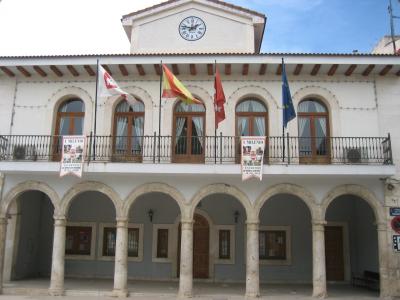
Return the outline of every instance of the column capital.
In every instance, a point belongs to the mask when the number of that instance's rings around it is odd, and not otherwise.
[[[54,226],[61,226],[65,227],[67,223],[66,217],[63,215],[55,215],[53,216],[54,220]]]
[[[388,225],[384,222],[376,222],[375,224],[377,228],[377,231],[382,231],[386,232],[387,230]]]
[[[127,228],[128,226],[129,219],[126,217],[117,217],[116,220],[117,224],[115,225],[118,227]]]
[[[247,226],[247,230],[258,231],[259,229],[259,221],[247,221],[245,222]]]
[[[182,220],[181,222],[181,226],[182,230],[192,230],[193,228],[194,221],[193,220],[189,220],[185,219],[187,220]]]
[[[5,216],[0,216],[0,225],[6,225],[7,223],[7,217]]]
[[[327,221],[325,220],[312,220],[312,230],[315,231],[324,231],[325,229],[325,225],[327,225]]]

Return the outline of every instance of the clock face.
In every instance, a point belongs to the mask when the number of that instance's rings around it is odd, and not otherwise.
[[[179,32],[182,38],[189,41],[194,41],[198,40],[203,37],[206,31],[206,26],[203,20],[198,17],[192,16],[191,16],[182,20],[179,26]]]

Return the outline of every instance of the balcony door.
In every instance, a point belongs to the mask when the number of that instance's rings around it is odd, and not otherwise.
[[[71,135],[83,135],[83,128],[85,112],[84,104],[82,100],[78,99],[70,99],[61,103],[61,104],[57,112],[55,131],[54,135],[55,135],[53,143],[53,160],[57,161],[61,159],[62,136]]]
[[[237,153],[236,157],[237,163],[240,163],[241,157],[241,153],[240,136],[267,136],[267,122],[268,112],[266,107],[261,101],[253,99],[246,99],[238,104],[236,108],[236,136],[238,137],[236,143]],[[264,163],[268,163],[268,140],[267,138],[265,148],[265,152]]]
[[[204,161],[205,138],[204,134],[205,122],[205,108],[203,104],[186,104],[183,102],[178,102],[175,107],[173,121],[174,123],[172,143],[172,149],[173,153],[172,157],[172,161],[176,163],[203,163]]]
[[[299,151],[300,163],[330,163],[330,151],[329,128],[329,115],[326,106],[316,99],[308,99],[301,102],[298,107],[298,121],[299,143]]]
[[[136,101],[134,105],[130,105],[126,100],[122,100],[116,107],[114,115],[114,126],[113,149],[113,154],[112,159],[115,161],[142,161],[143,138],[144,130],[144,104],[140,101]]]

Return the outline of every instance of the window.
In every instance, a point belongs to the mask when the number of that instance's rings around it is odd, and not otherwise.
[[[214,243],[217,247],[215,253],[215,257],[214,262],[217,264],[235,264],[235,225],[215,225],[214,228],[215,234]]]
[[[298,107],[298,121],[299,143],[299,147],[300,163],[325,163],[329,162],[329,119],[328,111],[324,104],[322,104],[319,100],[313,99],[308,99],[301,101]]]
[[[238,136],[237,141],[237,149],[236,162],[239,163],[241,158],[240,136],[267,136],[268,134],[267,120],[268,114],[267,108],[265,106],[261,101],[254,99],[247,99],[240,102],[236,107],[236,136]],[[266,143],[265,147],[266,151],[264,151],[264,163],[268,163],[268,144]]]
[[[142,157],[144,126],[144,112],[145,108],[143,103],[141,101],[137,101],[132,107],[125,99],[117,105],[114,115],[114,145],[113,158],[116,160],[134,160],[141,161]]]
[[[78,222],[76,223],[68,223],[66,230],[66,235],[65,250],[66,258],[89,259],[94,259],[94,252],[95,230],[95,223],[88,223]]]
[[[171,231],[173,225],[169,224],[153,224],[153,228],[152,259],[153,262],[166,263],[170,263],[172,258],[171,250],[172,246],[172,242]]]
[[[291,263],[290,235],[290,230],[289,226],[261,226],[259,232],[259,258],[261,263],[274,264],[282,264],[286,265]]]
[[[157,258],[167,258],[168,256],[168,229],[158,229],[157,232]]]
[[[116,237],[117,231],[114,223],[100,223],[100,236],[99,240],[101,241],[98,250],[101,255],[100,260],[114,260],[116,248]],[[141,261],[143,256],[143,224],[128,224],[128,260],[133,261]]]
[[[188,105],[183,102],[178,102],[174,110],[174,121],[173,144],[174,142],[173,162],[204,162],[204,148],[205,138],[204,134],[205,112],[205,107],[201,104],[190,104]]]
[[[62,136],[67,135],[83,135],[83,125],[85,113],[85,110],[83,101],[79,99],[69,99],[61,104],[57,112],[56,123],[54,135],[56,135],[54,142],[53,155],[55,161],[60,159],[62,140]]]

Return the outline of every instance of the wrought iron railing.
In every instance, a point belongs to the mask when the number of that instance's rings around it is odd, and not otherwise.
[[[234,136],[205,136],[185,137],[159,136],[155,135],[148,136],[88,136],[85,151],[86,162],[110,162],[163,163],[178,162],[216,164],[239,163],[241,159],[240,150],[240,137]],[[312,137],[308,138],[287,136],[267,136],[264,160],[266,164],[393,164],[390,134],[386,137]],[[47,135],[9,135],[0,137],[0,161],[60,161],[61,155],[61,136]]]

